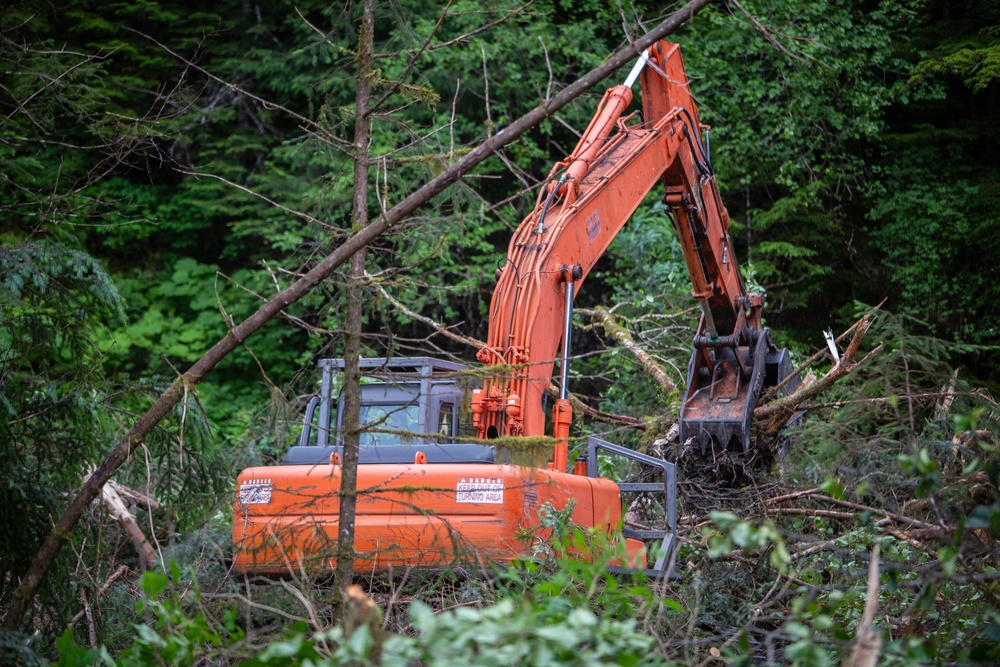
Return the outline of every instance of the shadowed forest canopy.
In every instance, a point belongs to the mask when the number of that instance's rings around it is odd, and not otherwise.
[[[723,0],[711,3],[670,36],[682,50],[747,284],[766,295],[765,324],[799,362],[825,347],[824,329],[840,333],[876,304],[883,304],[865,345],[885,344],[877,359],[814,404],[778,465],[718,481],[693,464],[681,481],[684,560],[693,565],[659,595],[677,606],[646,613],[629,651],[679,663],[707,658],[709,645],[746,658],[770,650],[786,663],[832,665],[849,653],[862,610],[870,548],[879,543],[884,566],[885,659],[939,664],[1000,657],[981,647],[1000,641],[997,588],[1000,448],[992,391],[1000,380],[1000,102],[1000,4],[992,0]],[[11,0],[0,7],[0,455],[7,463],[0,487],[0,609],[5,607],[67,499],[162,391],[231,329],[353,234],[357,67],[362,2]],[[219,597],[192,602],[173,580],[146,575],[146,617],[134,609],[139,590],[121,581],[98,593],[120,566],[142,564],[128,536],[95,504],[68,540],[21,630],[0,636],[0,654],[50,658],[96,644],[139,664],[169,650],[131,630],[155,615],[165,642],[189,632],[192,661],[229,645],[240,658],[283,634],[259,608],[240,607],[219,562],[227,555],[234,469],[278,462],[298,433],[304,407],[317,390],[316,360],[344,356],[346,266],[229,354],[148,436],[115,478],[159,504],[134,510],[161,560],[195,571]],[[367,220],[375,219],[484,141],[594,68],[681,5],[635,0],[376,0],[368,142]],[[434,356],[473,364],[476,350],[459,339],[486,340],[491,293],[513,229],[533,208],[552,164],[570,154],[606,88],[625,79],[619,71],[491,157],[366,248],[362,337],[364,356]],[[653,191],[596,266],[577,299],[571,389],[590,413],[573,424],[575,446],[592,433],[659,456],[679,407],[650,366],[683,388],[697,318],[684,258],[658,191]],[[564,596],[582,624],[625,623],[628,593],[575,597],[526,579],[506,589],[455,593],[459,604],[519,601],[546,624],[563,612],[547,598]],[[445,645],[444,617],[417,607],[387,612],[385,633],[408,624]],[[315,618],[298,635],[328,659],[350,636],[317,640]],[[516,612],[484,606],[474,624],[503,626]],[[55,645],[81,607],[81,594],[95,608]],[[794,508],[775,497],[809,489]],[[641,360],[622,345],[623,335],[648,353]],[[821,376],[832,364],[824,357],[808,371]]]

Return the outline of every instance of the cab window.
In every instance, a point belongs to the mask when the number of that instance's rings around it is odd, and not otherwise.
[[[442,403],[440,406],[437,433],[448,438],[454,437],[454,424],[455,422],[454,407],[453,403]]]
[[[360,420],[365,430],[360,434],[360,446],[366,446],[393,445],[400,444],[410,439],[404,432],[417,433],[419,426],[419,407],[415,404],[407,405],[361,405]]]

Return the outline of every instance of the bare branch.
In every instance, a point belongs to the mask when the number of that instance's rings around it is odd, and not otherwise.
[[[770,437],[776,437],[803,403],[820,395],[840,380],[864,365],[882,351],[884,344],[880,344],[858,362],[853,361],[863,340],[874,319],[873,313],[868,313],[854,326],[854,335],[839,363],[820,379],[803,386],[791,394],[756,408],[753,417],[755,422],[765,420],[764,431]]]
[[[429,326],[439,333],[453,340],[477,349],[477,350],[486,347],[485,343],[477,339],[459,334],[453,331],[430,318],[419,314],[405,306],[397,300],[383,287],[379,284],[378,289],[382,296],[401,312],[408,317]],[[370,279],[370,275],[366,276]]]
[[[780,35],[787,39],[809,42],[814,41],[810,38],[796,37],[781,33],[776,32],[770,29],[740,4],[739,0],[730,0],[751,22],[768,42],[790,57],[801,62],[806,62],[804,58],[789,51],[774,35]],[[810,57],[809,60],[815,60]]]
[[[236,92],[258,102],[266,109],[278,109],[301,122],[304,126],[314,128],[330,142],[334,144],[338,144],[345,150],[350,151],[352,147],[350,142],[328,132],[318,123],[282,105],[258,96],[243,88],[231,82],[225,80],[171,49],[153,37],[139,31],[133,31],[142,37],[151,41],[172,56],[191,68],[199,72],[211,80],[220,83],[231,91]]]
[[[449,0],[439,16],[438,20],[423,44],[415,51],[401,74],[397,76],[393,83],[379,99],[363,111],[365,117],[379,108],[404,85],[403,80],[410,72],[417,59],[424,52],[443,22],[454,0]]]
[[[470,38],[506,21],[534,4],[535,0],[529,0],[529,1],[513,10],[512,10],[502,17],[452,39],[438,44],[430,45],[426,43],[416,51],[423,52],[427,52],[454,45]],[[375,59],[381,59],[398,56],[405,52],[411,52],[415,50],[384,53],[375,55]]]
[[[241,185],[216,174],[180,169],[176,170],[183,174],[195,177],[204,177],[216,179],[232,187],[252,196],[256,197],[281,210],[291,215],[302,219],[308,222],[316,224],[327,229],[333,229],[334,227],[317,219],[303,212],[289,208],[279,203],[248,187]]]
[[[129,571],[128,565],[121,565],[116,571],[107,578],[94,597],[95,604],[118,578]],[[75,626],[84,616],[88,611],[86,606],[72,618],[69,624],[70,627]]]
[[[659,385],[668,397],[678,393],[678,388],[659,364],[654,361],[650,355],[635,342],[629,332],[618,323],[612,314],[602,307],[597,307],[591,310],[577,309],[577,311],[590,317],[629,352],[633,355],[643,368]]]
[[[378,286],[379,291],[385,299],[408,317],[421,322],[450,339],[477,349],[486,347],[485,343],[477,339],[456,333],[432,319],[415,312],[408,308],[397,300],[382,286]],[[630,428],[644,429],[649,425],[646,421],[632,416],[615,414],[602,411],[588,405],[577,396],[570,394],[569,399],[574,409],[595,421]],[[554,384],[550,384],[548,391],[554,395],[558,395],[558,389]]]

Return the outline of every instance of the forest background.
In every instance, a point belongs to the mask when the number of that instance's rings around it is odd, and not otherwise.
[[[705,494],[703,483],[684,488],[690,530],[683,557],[696,565],[669,594],[682,609],[650,636],[708,637],[754,637],[751,603],[789,571],[765,558],[747,574],[725,549],[726,540],[759,555],[822,535],[841,566],[794,558],[797,579],[829,593],[863,581],[867,550],[877,542],[917,578],[893,591],[895,655],[934,661],[971,660],[979,643],[997,639],[994,538],[998,536],[996,408],[988,391],[1000,378],[998,289],[998,79],[1000,75],[1000,6],[994,1],[831,2],[749,0],[711,4],[675,32],[711,139],[712,157],[747,280],[767,292],[766,324],[801,360],[824,347],[823,329],[843,330],[876,303],[885,302],[868,344],[886,344],[879,358],[810,413],[786,462],[758,480],[756,500],[778,490],[823,488],[832,498],[937,524],[941,534],[892,536],[871,527],[869,517],[814,514],[805,524],[768,524],[745,492]],[[0,487],[0,599],[5,605],[68,496],[152,400],[221,336],[352,233],[354,103],[360,4],[216,2],[81,2],[12,2],[0,10],[0,164],[0,454],[7,464]],[[376,3],[369,213],[376,216],[491,135],[598,64],[676,7],[644,2],[392,2]],[[143,518],[165,559],[200,568],[226,547],[234,468],[279,460],[316,385],[315,360],[343,355],[345,275],[337,275],[300,301],[224,361],[150,436],[118,477],[159,500],[162,509]],[[368,356],[423,354],[469,361],[474,350],[437,334],[432,321],[484,340],[495,268],[553,162],[567,155],[615,75],[499,153],[368,248],[363,345]],[[593,409],[650,420],[676,414],[676,403],[589,313],[606,307],[682,386],[694,317],[684,263],[668,219],[652,196],[601,260],[578,299],[573,391]],[[137,564],[129,542],[96,506],[62,552],[29,619],[30,650],[48,656],[66,623],[122,563]],[[766,630],[785,661],[813,660],[812,649],[833,660],[844,651],[864,595],[810,609],[785,596]],[[136,592],[123,587],[95,606],[101,643],[126,656]],[[616,432],[598,421],[576,428],[648,450],[657,427]],[[690,593],[702,581],[740,601]],[[747,639],[726,645],[736,656],[762,650]],[[14,633],[3,650],[20,651],[27,640]],[[746,524],[712,510],[761,519]]]

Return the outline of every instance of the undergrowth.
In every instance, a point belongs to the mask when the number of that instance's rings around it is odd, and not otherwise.
[[[92,605],[92,616],[64,632],[52,649],[22,635],[4,635],[0,649],[28,664],[37,655],[53,657],[60,665],[371,665],[540,665],[841,664],[850,655],[866,604],[875,606],[875,632],[881,639],[879,665],[996,663],[1000,658],[1000,548],[1000,429],[996,404],[986,392],[969,386],[950,364],[954,351],[933,339],[905,335],[898,319],[885,315],[868,336],[886,352],[809,408],[809,418],[793,430],[791,453],[768,469],[748,464],[743,485],[711,479],[711,462],[681,461],[681,528],[674,578],[664,583],[611,575],[607,567],[625,559],[619,545],[569,522],[572,509],[541,508],[540,520],[548,540],[525,534],[526,558],[513,566],[484,571],[407,572],[390,579],[365,580],[343,603],[336,603],[333,588],[307,579],[264,581],[231,578],[222,562],[231,549],[224,512],[164,550],[177,564],[131,581],[125,576]],[[866,593],[869,563],[878,552],[877,596]],[[663,452],[675,456],[683,442]]]

